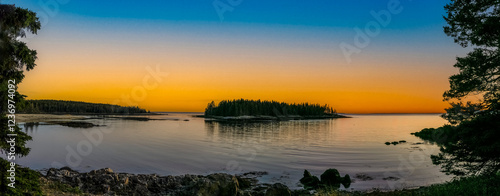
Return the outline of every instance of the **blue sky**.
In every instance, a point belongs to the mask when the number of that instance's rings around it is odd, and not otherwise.
[[[396,15],[392,15],[389,25],[381,29],[381,34],[371,41],[378,41],[384,45],[400,46],[412,43],[417,48],[421,45],[437,47],[446,47],[456,54],[457,50],[451,38],[447,38],[442,32],[442,27],[445,23],[442,17],[445,13],[443,7],[449,1],[441,0],[422,0],[418,1],[410,0],[363,0],[351,1],[327,0],[310,2],[293,0],[289,1],[233,0],[201,1],[190,0],[182,1],[147,1],[143,2],[126,0],[120,1],[97,1],[91,0],[85,1],[69,0],[31,1],[3,1],[7,3],[15,3],[19,6],[28,8],[39,13],[41,20],[45,25],[43,30],[50,31],[53,36],[55,31],[62,33],[74,29],[78,32],[87,31],[94,34],[100,34],[121,32],[141,36],[148,32],[154,34],[159,32],[177,33],[185,35],[190,34],[196,37],[215,37],[219,36],[223,39],[273,39],[288,42],[300,39],[318,39],[317,43],[326,43],[338,45],[342,42],[350,43],[356,34],[353,29],[357,27],[363,29],[367,23],[375,20],[369,11],[377,12],[388,9],[388,4],[396,2],[402,7],[403,11]],[[232,11],[218,12],[213,3],[228,6]],[[233,6],[229,2],[238,2]],[[223,19],[218,17],[222,13]]]
[[[370,0],[342,1],[338,0],[306,1],[291,0],[285,1],[241,0],[241,3],[235,0],[218,0],[223,5],[227,5],[233,9],[224,13],[224,22],[234,22],[268,24],[277,24],[321,26],[350,27],[356,25],[362,25],[371,19],[369,11],[386,9],[390,0]],[[58,5],[58,11],[64,15],[76,15],[85,17],[135,19],[204,22],[220,22],[220,18],[214,6],[215,1],[205,0],[195,0],[173,1],[166,0],[144,1],[143,2],[126,0],[116,1],[104,1],[88,0],[84,1],[70,0],[58,0],[40,1],[36,0],[12,1],[7,0],[3,3],[14,3],[22,7],[27,7],[38,12],[46,5],[54,10],[53,3]],[[393,21],[392,28],[407,28],[438,25],[443,25],[443,20],[434,16],[444,14],[443,6],[449,1],[441,0],[399,0],[400,4],[404,8],[404,12],[399,16],[400,20]],[[232,1],[240,3],[233,6],[229,3]]]

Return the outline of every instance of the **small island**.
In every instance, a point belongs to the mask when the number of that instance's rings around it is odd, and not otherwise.
[[[213,101],[208,105],[203,116],[206,121],[235,122],[269,121],[299,120],[314,119],[350,118],[343,115],[337,114],[336,110],[326,104],[325,105],[305,103],[295,103],[291,104],[283,102],[273,101],[268,101],[240,99],[236,99],[234,100],[223,100],[217,104]]]

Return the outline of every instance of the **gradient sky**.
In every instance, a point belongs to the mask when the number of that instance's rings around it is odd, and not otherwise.
[[[50,0],[51,5],[40,3],[45,1],[1,1],[38,12],[43,26],[39,34],[25,39],[29,46],[38,51],[37,67],[28,73],[18,90],[32,99],[52,99],[136,105],[154,111],[178,111],[201,112],[210,100],[236,99],[240,98],[329,104],[342,113],[434,113],[443,112],[448,103],[442,101],[442,93],[449,88],[448,77],[458,71],[453,66],[456,56],[464,56],[469,49],[463,49],[442,32],[445,0],[376,0],[285,1],[241,0],[229,0],[138,1]],[[400,2],[401,13],[391,15],[391,19],[387,26],[380,26],[380,33],[370,38],[368,44],[360,49],[360,53],[352,54],[350,64],[346,59],[340,47],[341,43],[353,45],[356,34],[355,27],[364,31],[366,25],[378,21],[369,13],[388,9],[389,2]],[[147,68],[155,70],[158,66],[161,72],[169,73],[159,80],[154,80]],[[233,10],[224,12],[220,18],[214,3]]]

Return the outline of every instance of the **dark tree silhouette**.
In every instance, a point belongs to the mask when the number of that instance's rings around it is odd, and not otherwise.
[[[21,104],[23,109],[18,112],[27,113],[53,113],[76,114],[125,114],[144,113],[149,112],[136,106],[125,107],[117,105],[94,103],[81,102],[75,101],[51,100],[27,100]]]
[[[0,148],[5,149],[8,145],[6,142],[8,130],[7,118],[6,115],[7,111],[8,89],[8,80],[14,80],[17,85],[23,80],[24,76],[23,71],[32,69],[36,66],[35,61],[37,58],[37,52],[28,48],[26,44],[18,39],[18,38],[26,36],[27,31],[31,33],[36,34],[41,27],[40,23],[35,13],[26,9],[17,8],[13,5],[0,4],[0,83],[0,102],[1,100],[0,109],[1,115],[0,119],[1,133],[0,138],[1,136]],[[16,152],[20,155],[26,155],[30,150],[24,146],[25,140],[19,140],[16,144]],[[17,139],[24,139],[28,140],[32,138],[27,135],[16,126],[16,130],[15,133],[20,137]],[[21,95],[16,91],[13,101],[20,104],[25,96]]]
[[[471,46],[476,48],[465,57],[457,57],[457,63],[453,66],[459,69],[459,73],[450,77],[450,89],[444,93],[444,100],[449,101],[456,99],[459,101],[471,95],[482,95],[483,99],[476,103],[454,103],[444,116],[447,119],[453,124],[457,124],[464,120],[469,120],[474,117],[481,114],[478,110],[482,110],[490,112],[495,112],[499,110],[500,90],[500,54],[498,50],[500,43],[500,1],[496,0],[470,1],[471,0],[453,0],[451,4],[445,5],[448,15],[444,18],[449,25],[444,27],[444,30],[447,35],[453,37],[456,42],[464,47]]]
[[[13,100],[17,106],[25,97],[16,92],[13,97],[8,91],[9,88],[8,81],[11,80],[18,84],[24,79],[23,71],[32,69],[36,66],[35,61],[37,58],[37,51],[29,49],[25,43],[18,39],[26,36],[26,32],[36,34],[41,27],[40,23],[34,12],[11,5],[0,4],[0,101],[0,148],[2,152],[7,154],[7,148],[10,152],[11,145],[6,141],[11,138],[6,134],[18,134],[15,138],[15,157],[24,156],[28,154],[30,149],[25,146],[26,142],[33,139],[20,129],[17,125],[12,127],[14,131],[9,130],[7,113],[8,103],[8,99]],[[0,172],[0,193],[7,195],[21,195],[42,194],[38,184],[39,173],[26,168],[16,167],[16,180],[15,189],[7,187],[7,184],[12,182],[6,178],[11,175],[6,170],[11,167],[10,162],[0,159],[0,164],[2,169]],[[17,85],[15,85],[15,89],[17,89]]]
[[[441,152],[431,157],[434,163],[442,166],[443,171],[460,176],[496,173],[500,168],[500,115],[499,111],[500,89],[500,55],[498,49],[500,45],[500,0],[453,0],[445,8],[447,12],[445,19],[448,25],[444,27],[444,33],[454,38],[455,42],[464,47],[471,46],[475,48],[465,57],[457,57],[457,63],[453,66],[459,69],[459,73],[450,77],[450,89],[443,94],[445,101],[454,101],[443,116],[451,125],[444,126],[436,129],[425,129],[415,135],[427,140],[434,141],[441,146]],[[483,97],[476,102],[468,102],[464,103],[461,101],[472,95],[478,95]]]
[[[335,115],[336,111],[327,105],[311,104],[308,103],[290,104],[284,102],[270,101],[252,100],[240,99],[234,100],[224,100],[220,102],[217,106],[214,101],[209,103],[205,111],[205,116],[240,116],[249,115],[254,116],[258,115],[267,116],[286,116],[290,115],[309,116],[316,116]]]

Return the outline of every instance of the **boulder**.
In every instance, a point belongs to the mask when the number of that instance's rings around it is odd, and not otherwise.
[[[291,196],[291,193],[290,189],[286,186],[280,183],[276,183],[267,189],[265,196]]]
[[[272,195],[290,195],[290,190],[284,185],[259,184],[257,179],[221,173],[211,174],[206,176],[200,175],[164,176],[159,176],[155,174],[136,174],[116,173],[112,170],[108,168],[91,171],[87,173],[80,173],[69,168],[53,169],[48,170],[44,178],[48,181],[59,182],[80,190],[84,193],[90,195],[173,195],[184,195],[188,196],[197,195],[218,195],[222,196],[245,195],[266,195],[267,192]],[[315,181],[319,182],[317,177]]]
[[[299,181],[304,185],[304,189],[308,190],[317,189],[321,187],[338,188],[340,188],[340,184],[344,185],[345,188],[348,188],[352,182],[350,177],[347,173],[344,177],[341,177],[338,171],[339,170],[334,169],[330,168],[332,169],[328,169],[320,176],[321,180],[319,180],[316,176],[312,176],[306,169],[304,172],[304,177]]]
[[[333,169],[328,169],[320,176],[321,178],[321,183],[322,183],[326,185],[330,185],[330,186],[334,185],[336,186],[340,184],[343,180],[338,171],[339,170]]]
[[[304,185],[304,189],[310,190],[311,189],[315,189],[319,187],[320,181],[316,176],[312,176],[307,170],[305,170],[303,176],[304,177],[300,179],[300,182]]]
[[[350,176],[347,174],[343,177],[342,181],[342,185],[346,188],[349,188],[352,181],[351,180]]]
[[[191,179],[193,180],[180,195],[209,195],[230,196],[237,195],[239,187],[238,181],[236,177],[228,174],[217,173],[209,175],[205,178],[200,178],[196,177]]]

